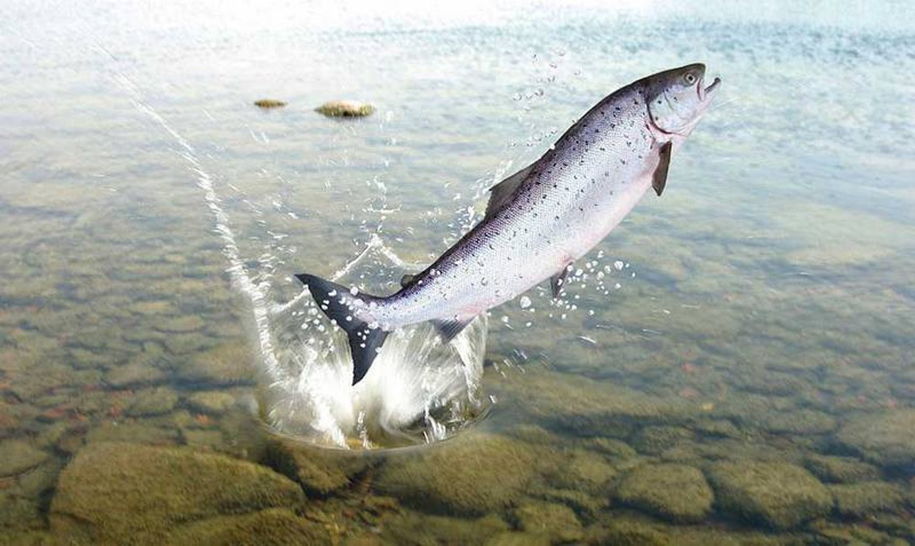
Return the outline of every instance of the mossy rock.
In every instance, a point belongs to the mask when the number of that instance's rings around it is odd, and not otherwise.
[[[912,467],[915,463],[915,409],[900,409],[882,412],[863,414],[848,421],[837,433],[837,438],[842,444],[858,453],[864,458],[882,466],[891,467]]]
[[[224,386],[254,383],[255,374],[252,365],[252,355],[248,346],[240,342],[228,342],[195,356],[178,370],[178,376],[187,382]]]
[[[580,541],[585,535],[581,524],[575,514],[569,507],[559,504],[529,501],[521,504],[513,513],[520,530],[533,535],[546,535],[552,543],[563,543]]]
[[[553,543],[548,536],[544,534],[537,534],[525,532],[511,531],[507,531],[498,534],[488,539],[483,546],[549,546]]]
[[[213,415],[219,415],[223,413],[235,404],[235,397],[227,392],[221,391],[202,391],[191,394],[187,399],[188,406],[193,410],[197,412]]]
[[[778,529],[793,528],[808,520],[827,514],[832,507],[832,496],[824,485],[805,469],[792,464],[777,462],[742,461],[714,463],[709,468],[709,479],[713,486],[719,506],[725,511],[751,521],[756,521]]]
[[[315,109],[315,111],[329,117],[362,117],[370,115],[375,111],[374,106],[356,101],[346,100],[337,100],[327,102]]]
[[[176,405],[178,401],[178,395],[174,390],[167,387],[159,387],[137,392],[125,413],[129,416],[144,416],[161,415],[170,412]]]
[[[700,521],[707,516],[711,508],[714,496],[701,470],[690,466],[678,464],[658,464],[641,466],[625,475],[616,490],[616,496],[620,501],[666,519],[677,522]]]
[[[805,465],[812,473],[825,482],[840,483],[847,483],[877,480],[880,475],[879,470],[872,465],[852,457],[845,457],[818,455],[810,455],[805,461]]]
[[[284,508],[273,508],[253,513],[240,515],[219,516],[179,526],[169,537],[168,544],[180,545],[233,546],[241,544],[249,544],[261,546],[280,546],[333,544],[332,537],[323,525],[303,518]]]
[[[354,476],[367,469],[371,461],[361,454],[335,450],[329,450],[277,438],[268,444],[263,462],[278,472],[297,482],[312,496],[326,496],[349,485]]]
[[[879,512],[887,512],[895,510],[901,507],[905,500],[903,491],[898,485],[879,481],[870,481],[851,484],[832,485],[828,487],[835,499],[836,510],[844,517],[863,517],[872,515]]]
[[[573,450],[562,455],[563,462],[549,477],[549,482],[556,487],[560,488],[573,489],[596,493],[605,491],[607,483],[617,475],[617,470],[600,455],[593,452],[582,450]]]
[[[386,519],[381,536],[383,544],[402,545],[443,545],[484,544],[489,539],[509,530],[508,524],[494,514],[474,519],[432,515],[406,510],[402,515]]]
[[[199,453],[189,448],[171,448],[106,442],[91,444],[81,450],[62,472],[50,508],[51,529],[60,537],[77,537],[96,543],[149,543],[167,541],[177,530],[177,526],[218,516],[235,515],[277,507],[294,507],[303,504],[304,494],[298,485],[269,469],[249,462],[215,454]]]
[[[151,359],[143,358],[109,370],[104,374],[104,382],[115,388],[122,388],[140,385],[152,384],[163,381],[166,376],[165,372],[154,365]]]
[[[38,466],[48,459],[49,455],[44,451],[36,448],[26,441],[14,439],[0,441],[0,478],[17,475],[29,470]]]
[[[535,450],[525,443],[489,433],[480,432],[465,434],[447,442],[389,459],[375,482],[379,490],[397,497],[418,509],[453,514],[478,515],[504,508],[516,502],[537,473],[538,466],[546,463]]]
[[[673,448],[679,444],[690,441],[694,438],[694,433],[686,428],[670,426],[649,426],[641,429],[636,435],[631,444],[641,453],[652,455],[659,455],[669,449]]]
[[[619,517],[615,516],[606,521],[588,528],[586,543],[593,544],[620,546],[671,546],[677,543],[671,536],[658,527],[640,518],[625,516]]]
[[[255,100],[254,105],[264,109],[271,109],[284,107],[287,103],[283,101],[274,99],[260,99],[256,101]]]

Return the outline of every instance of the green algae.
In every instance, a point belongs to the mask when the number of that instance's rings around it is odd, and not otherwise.
[[[714,498],[712,491],[701,471],[693,467],[677,464],[652,464],[639,467],[624,475],[616,489],[615,496],[621,502],[638,508],[672,521],[689,522],[701,521],[709,514]]]
[[[302,491],[295,483],[266,468],[220,455],[198,453],[185,448],[168,448],[106,442],[91,444],[79,452],[61,474],[50,509],[51,529],[55,534],[85,541],[118,543],[168,540],[180,531],[175,525],[212,518],[258,511],[274,507],[294,507],[305,501]],[[204,537],[211,531],[197,529]]]

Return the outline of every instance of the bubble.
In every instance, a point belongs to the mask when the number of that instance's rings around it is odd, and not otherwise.
[[[531,306],[532,303],[530,298],[526,296],[522,296],[519,301],[521,309],[525,309]]]

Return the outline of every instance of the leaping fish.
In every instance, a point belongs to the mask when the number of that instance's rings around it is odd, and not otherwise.
[[[347,333],[352,356],[354,386],[366,375],[388,333],[400,327],[431,320],[445,343],[451,340],[478,315],[519,295],[549,278],[554,297],[558,296],[573,262],[586,254],[616,227],[651,187],[660,197],[666,186],[670,160],[703,116],[720,84],[719,77],[705,87],[705,65],[693,64],[647,76],[612,93],[588,111],[541,158],[492,187],[484,218],[422,273],[404,276],[399,292],[383,297],[362,293],[309,274],[295,275],[308,289],[323,312]]]

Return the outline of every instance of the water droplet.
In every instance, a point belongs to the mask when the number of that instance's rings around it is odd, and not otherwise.
[[[532,303],[530,298],[526,296],[522,296],[519,302],[522,309],[526,309],[526,308],[530,307],[531,303]]]

